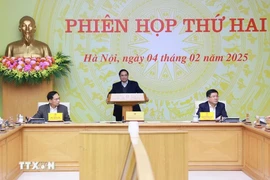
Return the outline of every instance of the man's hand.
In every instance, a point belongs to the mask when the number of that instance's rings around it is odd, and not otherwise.
[[[222,117],[220,116],[215,119],[217,122],[217,120],[222,121]]]

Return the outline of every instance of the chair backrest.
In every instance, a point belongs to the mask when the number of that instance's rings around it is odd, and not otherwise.
[[[68,114],[70,115],[70,102],[61,102],[59,103],[66,106],[68,110]],[[48,104],[48,102],[38,102],[38,107],[45,104]]]
[[[206,100],[204,101],[195,101],[195,113],[193,114],[196,114],[199,108],[199,104],[206,102]],[[226,107],[226,101],[218,101],[224,103]]]

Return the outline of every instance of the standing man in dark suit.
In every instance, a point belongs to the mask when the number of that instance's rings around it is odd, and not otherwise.
[[[141,89],[136,81],[132,81],[128,79],[129,73],[126,69],[123,69],[119,71],[120,82],[114,83],[110,92],[109,93],[109,94],[114,93],[144,93],[142,89]],[[122,106],[116,105],[114,105],[113,115],[116,117],[116,121],[122,121]],[[141,111],[139,104],[133,106],[133,111]]]
[[[63,120],[66,121],[71,121],[69,116],[67,107],[61,104],[60,103],[60,98],[59,93],[55,91],[52,91],[47,94],[47,99],[49,103],[44,105],[42,105],[38,108],[38,112],[32,117],[35,118],[44,118],[47,122],[48,120],[48,113],[63,113]]]
[[[225,103],[218,102],[219,95],[218,97],[218,91],[214,89],[211,89],[206,92],[206,96],[208,100],[208,101],[205,102],[200,104],[199,107],[199,108],[196,114],[200,117],[200,112],[214,112],[215,116],[216,119],[220,119],[222,117],[228,117],[225,107]]]

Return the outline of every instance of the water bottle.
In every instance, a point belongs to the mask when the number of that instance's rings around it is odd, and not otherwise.
[[[0,116],[0,129],[2,129],[2,126],[3,120]]]
[[[23,116],[20,114],[19,116],[18,123],[23,123]]]

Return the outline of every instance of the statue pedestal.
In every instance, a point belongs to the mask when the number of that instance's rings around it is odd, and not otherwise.
[[[46,97],[48,92],[53,90],[53,78],[50,82],[44,81],[40,84],[32,85],[25,84],[17,86],[13,83],[10,83],[2,82],[2,103],[3,119],[6,119],[10,117],[13,117],[14,121],[15,119],[18,114],[22,114],[24,116],[33,116],[37,111],[38,106],[38,102],[43,101],[41,102],[48,101]]]

